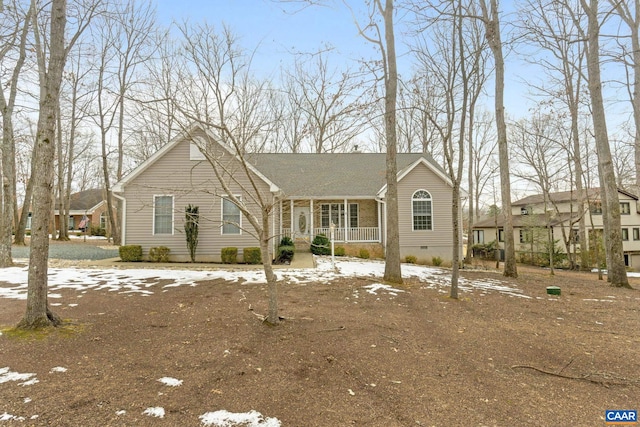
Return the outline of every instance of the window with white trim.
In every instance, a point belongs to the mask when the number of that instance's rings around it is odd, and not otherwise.
[[[174,197],[171,195],[161,195],[159,196],[154,196],[154,215],[153,217],[154,221],[153,234],[173,234],[174,212]]]
[[[432,199],[430,193],[425,190],[417,190],[412,197],[412,215],[413,231],[431,230],[433,229],[432,216]]]
[[[100,228],[106,230],[107,228],[107,218],[108,220],[107,214],[106,212],[102,212],[100,215]]]
[[[331,223],[340,228],[344,228],[345,224],[345,211],[344,213],[345,203],[334,203],[330,204],[321,204],[321,228],[329,228]],[[348,211],[349,227],[356,228],[359,226],[359,205],[356,203],[350,203],[348,206]]]
[[[222,234],[241,234],[241,212],[239,207],[228,198],[222,198]]]

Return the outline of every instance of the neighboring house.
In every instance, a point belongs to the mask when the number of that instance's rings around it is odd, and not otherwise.
[[[106,194],[104,189],[90,189],[70,194],[69,217],[67,227],[70,230],[83,230],[90,229],[91,226],[97,226],[106,230],[108,227],[108,216],[106,199]],[[56,201],[54,207],[54,226],[56,230],[59,229],[60,213],[58,209],[58,201]]]
[[[212,135],[198,126],[175,138],[114,186],[114,193],[123,200],[122,230],[123,244],[140,244],[146,257],[151,247],[168,246],[171,260],[180,261],[189,259],[184,230],[185,207],[190,204],[199,206],[200,216],[197,261],[219,261],[222,247],[237,247],[241,254],[244,247],[258,246],[251,227],[237,207],[226,198],[212,167],[198,148],[206,145],[208,153],[225,162],[221,177],[233,187],[233,193],[255,209],[259,207],[253,202],[257,194],[271,206],[269,227],[274,237],[272,251],[283,236],[290,236],[298,243],[309,244],[317,234],[330,235],[330,225],[335,224],[335,243],[353,253],[363,247],[382,257],[386,234],[386,217],[385,154],[357,153],[329,154],[252,154],[244,156],[250,164],[248,176],[240,166],[240,161],[228,147],[214,140]],[[452,254],[452,185],[443,170],[426,154],[398,154],[398,195],[401,256],[412,255],[429,262],[434,255],[450,261]]]
[[[552,236],[566,252],[567,248],[564,242],[564,236],[569,237],[571,253],[579,253],[583,248],[588,249],[595,240],[594,235],[600,237],[603,232],[602,210],[599,189],[590,189],[585,192],[586,196],[584,206],[579,206],[577,199],[577,193],[572,191],[551,193],[548,201],[540,194],[529,196],[512,203],[515,246],[517,252],[524,254],[532,250],[536,240],[536,233],[539,234],[537,248],[540,249],[548,240],[548,227],[551,227]],[[640,215],[637,196],[619,189],[618,193],[620,204],[624,258],[626,265],[640,268]],[[504,248],[504,220],[498,215],[496,226],[496,218],[487,217],[475,223],[473,229],[474,243],[485,244],[496,240],[496,232],[500,248]],[[583,246],[578,237],[578,222],[580,217],[584,217],[587,234],[587,243]]]

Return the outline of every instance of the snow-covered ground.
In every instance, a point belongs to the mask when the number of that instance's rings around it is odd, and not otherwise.
[[[172,288],[180,286],[197,286],[201,281],[219,279],[245,284],[257,284],[266,282],[264,274],[261,270],[200,270],[126,269],[50,268],[48,277],[50,305],[62,305],[54,300],[61,298],[60,290],[74,290],[81,294],[94,290],[104,290],[125,294],[150,295],[156,292],[169,292]],[[391,298],[408,291],[391,287],[374,281],[384,275],[384,262],[344,258],[337,259],[334,267],[329,257],[317,257],[317,269],[301,269],[277,270],[278,279],[294,284],[306,285],[316,282],[325,282],[342,277],[368,277],[373,279],[373,283],[363,286],[361,291],[375,295],[383,294]],[[200,415],[201,425],[219,427],[280,427],[279,419],[267,417],[254,410],[243,413],[231,413],[224,410],[218,410]],[[414,265],[402,265],[403,277],[413,277],[419,279],[423,288],[435,289],[443,293],[448,293],[451,281],[450,272],[444,269]],[[3,269],[0,273],[0,298],[23,300],[27,297],[27,267],[12,267]],[[498,292],[516,297],[532,298],[508,283],[494,279],[468,280],[460,278],[459,285],[461,291],[479,290],[483,294],[490,292]],[[12,383],[24,387],[37,386],[38,381],[36,374],[12,372],[9,367],[0,368],[0,388],[6,383]],[[38,415],[19,416],[4,412],[0,401],[0,422],[24,421],[37,419]],[[170,377],[158,378],[159,387],[178,387],[182,385],[182,380]],[[161,407],[148,407],[142,413],[150,417],[164,418],[165,410]],[[64,375],[67,367],[51,367],[49,375]],[[120,417],[126,417],[126,411],[122,409],[115,413]],[[354,301],[358,300],[359,292],[358,288],[354,292]],[[67,304],[72,308],[78,304]],[[31,402],[27,396],[25,404]],[[163,286],[158,287],[161,279]]]
[[[157,291],[168,292],[172,287],[185,286],[196,286],[198,282],[217,279],[246,284],[258,284],[266,281],[263,271],[259,269],[251,270],[208,270],[128,269],[106,268],[102,269],[80,268],[48,268],[49,299],[61,298],[59,292],[63,290],[73,290],[82,293],[92,290],[104,290],[126,294],[150,295]],[[309,284],[320,281],[324,282],[343,277],[359,277],[382,278],[384,271],[384,262],[344,258],[336,260],[334,269],[329,258],[317,257],[317,268],[309,269],[276,270],[278,278],[293,284]],[[413,277],[419,279],[425,288],[436,289],[446,294],[451,283],[450,271],[438,268],[406,264],[402,266],[403,277]],[[0,273],[0,298],[26,299],[27,291],[27,267],[12,267],[3,269]],[[518,297],[530,298],[520,290],[505,282],[489,278],[471,281],[461,278],[459,282],[460,291],[480,290],[484,292],[494,291]],[[369,291],[384,290],[386,285],[374,284]],[[157,286],[161,279],[164,284],[159,290]]]

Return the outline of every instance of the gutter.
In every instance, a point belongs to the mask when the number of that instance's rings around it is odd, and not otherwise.
[[[126,199],[122,196],[117,195],[112,189],[112,196],[116,198],[122,202],[122,207],[123,207],[122,211],[121,224],[121,244],[122,246],[126,245],[126,238],[125,240],[126,232],[126,220],[125,222],[126,214]]]

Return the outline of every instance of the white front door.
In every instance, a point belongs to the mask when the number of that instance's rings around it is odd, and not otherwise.
[[[294,211],[293,220],[294,225],[293,227],[296,238],[303,238],[308,239],[310,235],[311,231],[310,229],[311,225],[310,216],[310,207],[294,207]]]

